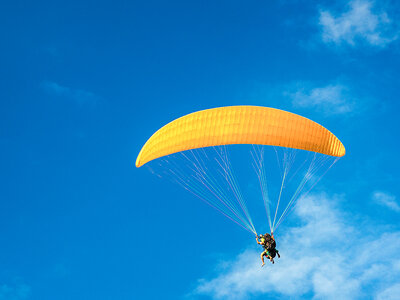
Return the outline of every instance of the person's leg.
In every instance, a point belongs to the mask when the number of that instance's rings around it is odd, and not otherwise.
[[[272,257],[270,252],[267,250],[265,252],[266,257],[273,263],[275,263],[273,261],[273,257]]]
[[[268,256],[269,260],[274,264],[274,261],[272,256]]]
[[[266,252],[262,252],[260,258],[261,256],[262,264],[262,268],[265,264],[264,259],[265,253]]]

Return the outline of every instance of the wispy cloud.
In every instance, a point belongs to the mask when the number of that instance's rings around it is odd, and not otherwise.
[[[396,198],[395,196],[385,192],[379,191],[375,191],[372,195],[372,199],[377,203],[381,205],[385,206],[390,209],[396,212],[400,212],[400,205],[396,202]]]
[[[277,259],[275,265],[268,264],[264,268],[260,267],[259,253],[261,249],[249,249],[240,254],[232,261],[220,263],[223,267],[212,279],[201,279],[192,295],[207,295],[217,299],[247,299],[252,296],[270,296],[325,299],[354,299],[375,296],[381,299],[388,295],[394,295],[398,289],[400,269],[400,232],[387,232],[377,237],[373,227],[367,223],[351,221],[356,217],[343,212],[333,204],[339,200],[325,195],[315,195],[300,200],[301,204],[296,207],[295,214],[303,225],[288,229],[283,236],[278,236],[278,248],[281,254],[281,259]]]
[[[376,299],[379,300],[397,300],[399,299],[400,291],[400,282],[389,287],[377,295]]]
[[[21,300],[28,299],[28,298],[31,294],[31,289],[28,285],[24,284],[14,284],[16,285],[2,284],[4,285],[0,285],[0,300]]]
[[[75,89],[64,86],[52,81],[42,81],[42,87],[44,91],[51,95],[68,99],[72,100],[80,104],[90,104],[92,105],[97,103],[99,99],[94,93],[87,91],[79,89]]]
[[[338,45],[346,44],[354,46],[359,42],[364,42],[369,45],[374,46],[384,47],[398,38],[398,32],[396,28],[396,24],[390,19],[385,11],[375,11],[374,2],[366,0],[355,0],[349,2],[347,11],[341,14],[336,14],[327,10],[321,10],[319,20],[322,31],[322,38],[325,43],[332,43]]]
[[[323,113],[333,115],[349,113],[354,109],[354,97],[350,94],[349,90],[345,85],[339,84],[332,84],[320,87],[312,87],[308,84],[297,84],[293,92],[293,88],[285,94],[291,98],[292,104],[295,107],[308,108],[312,108]]]

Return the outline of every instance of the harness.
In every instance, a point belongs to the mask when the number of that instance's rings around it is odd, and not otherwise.
[[[268,251],[275,250],[276,244],[276,243],[268,233],[266,233],[260,240],[264,249]]]

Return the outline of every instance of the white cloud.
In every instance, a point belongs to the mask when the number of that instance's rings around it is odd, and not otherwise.
[[[398,283],[396,284],[391,286],[383,291],[377,295],[376,299],[379,300],[398,300],[400,295],[400,283]]]
[[[325,43],[333,43],[338,45],[347,44],[354,46],[361,41],[365,42],[370,45],[375,46],[384,47],[398,38],[398,33],[393,22],[384,11],[375,12],[373,2],[365,0],[354,0],[349,3],[349,10],[339,15],[335,15],[331,12],[327,10],[323,10],[320,12],[319,23],[322,28],[322,38]]]
[[[71,99],[75,101],[80,104],[94,104],[100,99],[93,93],[88,91],[77,89],[73,89],[59,84],[55,82],[49,81],[44,81],[42,84],[42,88],[49,94],[60,97]]]
[[[385,206],[394,211],[399,212],[400,212],[400,205],[396,202],[396,198],[395,196],[388,193],[379,191],[375,191],[372,195],[372,199],[377,203],[381,205]]]
[[[294,214],[303,225],[287,229],[283,236],[277,236],[278,248],[281,254],[281,259],[276,259],[275,265],[267,264],[264,268],[260,268],[261,262],[259,256],[261,249],[256,250],[254,246],[240,254],[233,261],[221,263],[228,266],[218,272],[212,279],[201,279],[193,294],[207,295],[217,299],[247,299],[253,296],[273,296],[298,298],[333,299],[353,299],[369,297],[376,295],[380,299],[386,295],[393,294],[397,291],[400,280],[400,232],[388,232],[378,236],[371,225],[365,225],[359,220],[353,222],[354,217],[339,210],[334,204],[341,199],[324,195],[315,195],[300,200],[302,204],[297,206]]]
[[[296,107],[313,108],[322,112],[326,114],[343,114],[351,112],[353,110],[354,106],[352,98],[346,86],[339,84],[331,84],[326,86],[320,87],[309,88],[305,87],[301,88],[294,92],[289,92],[285,94],[290,97],[292,101],[292,105]]]

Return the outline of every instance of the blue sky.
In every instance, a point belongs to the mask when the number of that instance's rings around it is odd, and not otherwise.
[[[400,293],[400,214],[398,160],[400,40],[399,4],[393,1],[229,1],[10,1],[0,3],[1,54],[0,59],[0,299],[196,299],[335,298],[362,298],[391,299]],[[244,104],[275,107],[303,115],[322,124],[336,134],[346,146],[347,153],[314,191],[297,206],[287,226],[276,235],[282,258],[272,268],[259,269],[259,248],[250,235],[181,189],[152,175],[146,168],[136,169],[134,163],[139,150],[152,133],[167,122],[190,112],[213,107]]]

